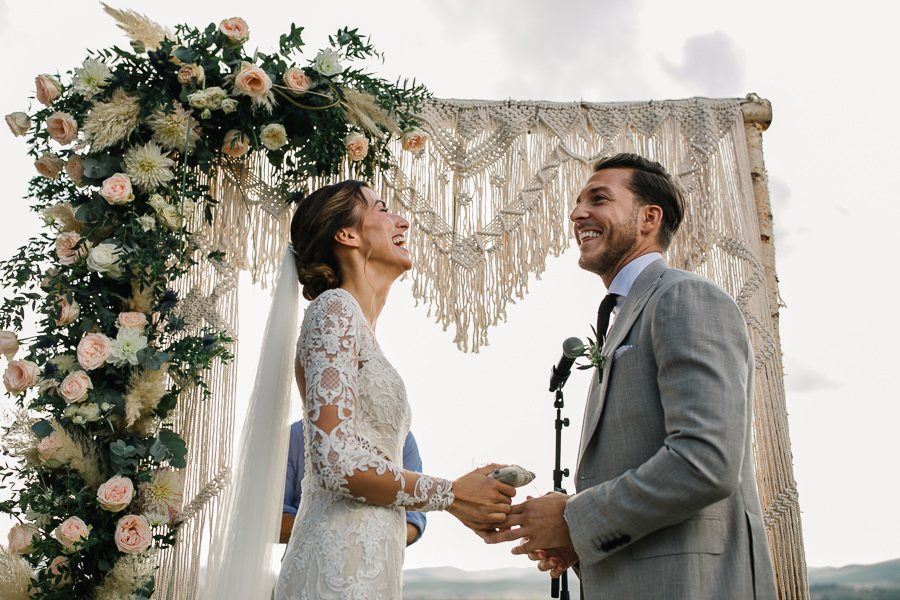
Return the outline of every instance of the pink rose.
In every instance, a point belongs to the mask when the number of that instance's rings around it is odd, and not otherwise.
[[[83,368],[90,371],[98,368],[105,363],[111,352],[111,346],[110,339],[106,336],[100,333],[93,333],[85,336],[79,343],[77,347],[76,354],[78,362]]]
[[[83,256],[87,253],[87,244],[86,242],[76,249],[76,247],[82,239],[80,235],[74,232],[67,232],[60,235],[56,241],[56,253],[61,265],[71,265],[79,258]]]
[[[229,156],[239,157],[247,153],[249,149],[249,144],[246,136],[242,134],[239,130],[229,130],[225,136],[222,151]]]
[[[0,354],[5,355],[8,360],[11,360],[18,351],[19,346],[16,334],[10,331],[0,331]]]
[[[145,314],[140,312],[122,312],[118,315],[116,324],[119,329],[131,329],[135,330],[139,333],[143,333],[144,328],[147,324],[147,320]]]
[[[3,377],[3,381],[8,393],[12,395],[17,395],[38,383],[40,378],[40,369],[36,363],[29,361],[22,361],[14,360],[9,362],[7,369]]]
[[[93,389],[92,381],[85,371],[79,371],[68,374],[62,381],[57,390],[64,400],[69,404],[83,401],[87,397],[89,389]]]
[[[56,588],[73,583],[73,579],[67,558],[62,556],[58,556],[53,559],[48,567],[49,573],[53,576],[51,582],[51,587]]]
[[[60,544],[66,549],[71,551],[75,549],[76,544],[85,540],[89,537],[91,529],[82,519],[72,516],[65,520],[54,530],[53,535]]]
[[[40,532],[35,526],[27,524],[16,524],[10,530],[8,536],[8,549],[10,553],[29,554],[35,549],[31,546],[34,536]]]
[[[205,79],[205,72],[202,66],[194,64],[187,65],[184,65],[180,67],[177,73],[177,78],[180,83],[184,85],[190,84],[192,78],[195,78],[198,85],[203,83]]]
[[[236,88],[244,94],[253,97],[261,97],[269,93],[272,86],[272,82],[268,74],[259,67],[250,63],[242,62],[240,70],[235,77],[234,83]]]
[[[143,551],[150,546],[152,539],[152,532],[149,523],[143,516],[135,515],[126,515],[119,520],[115,528],[114,539],[117,547],[121,552],[128,553],[138,553]]]
[[[405,150],[415,153],[419,153],[424,149],[426,141],[428,140],[428,135],[422,131],[412,130],[404,133],[401,138],[401,147]]]
[[[311,83],[309,79],[302,69],[295,67],[291,67],[283,74],[283,82],[290,92],[296,95],[300,95],[306,92],[310,87]]]
[[[60,296],[58,300],[60,307],[60,314],[54,323],[58,326],[66,326],[74,322],[80,316],[80,308],[77,302],[73,300],[70,304],[64,296]]]
[[[130,178],[126,174],[120,173],[116,173],[103,181],[100,194],[110,205],[118,205],[125,204],[134,200]]]
[[[366,156],[368,149],[368,141],[366,137],[359,133],[350,133],[345,139],[345,146],[347,154],[351,161],[360,161]]]
[[[55,155],[45,153],[45,154],[34,163],[37,170],[40,175],[46,178],[53,179],[58,179],[64,164],[61,158]]]
[[[237,17],[228,19],[222,21],[219,26],[219,30],[226,36],[231,44],[236,45],[244,44],[249,38],[249,28],[246,22],[240,18]]]
[[[55,429],[51,434],[41,439],[37,447],[37,451],[41,458],[49,467],[54,468],[60,466],[66,458],[62,449],[61,435]]]
[[[66,113],[60,112],[56,112],[46,119],[46,126],[50,137],[62,145],[66,145],[75,140],[78,130],[78,124],[72,116]]]
[[[47,74],[42,74],[37,77],[35,81],[36,87],[36,96],[38,101],[48,107],[55,99],[59,97],[62,91],[62,84],[54,77]]]
[[[27,114],[23,112],[15,112],[5,116],[7,125],[15,136],[24,136],[30,127],[30,120]]]
[[[128,506],[134,496],[135,492],[132,482],[129,478],[121,476],[114,476],[103,484],[98,488],[97,497],[99,503],[102,508],[111,512],[119,512]]]
[[[83,162],[81,157],[77,155],[72,155],[66,163],[65,168],[67,174],[74,184],[79,187],[83,184],[82,180],[84,172]]]

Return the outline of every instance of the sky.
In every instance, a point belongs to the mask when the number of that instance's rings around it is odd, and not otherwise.
[[[838,10],[791,0],[654,2],[629,0],[401,0],[324,2],[109,0],[114,8],[133,8],[166,25],[186,23],[199,27],[238,15],[250,23],[251,45],[270,52],[293,22],[304,27],[309,59],[340,26],[359,27],[386,57],[371,69],[384,78],[415,77],[440,98],[610,102],[709,97],[742,97],[751,91],[771,101],[775,119],[764,136],[781,300],[781,338],[792,450],[809,567],[865,564],[900,558],[896,539],[900,538],[897,426],[900,416],[895,380],[900,323],[894,309],[891,267],[900,207],[893,175],[900,160],[898,121],[886,114],[898,89],[897,9],[883,1],[861,0]],[[586,335],[604,289],[598,277],[579,271],[571,248],[529,284],[529,295],[509,307],[507,321],[490,330],[490,347],[465,355],[412,298],[408,280],[396,283],[376,329],[384,352],[405,379],[413,411],[413,425],[427,473],[453,479],[486,462],[518,462],[539,476],[518,494],[539,495],[552,488],[554,411],[546,383],[566,337]],[[0,56],[5,56],[0,114],[33,108],[34,76],[79,67],[87,50],[128,44],[98,3],[81,0],[0,0]],[[447,514],[431,514],[424,538],[407,551],[406,568],[449,565],[468,570],[529,566],[527,560],[509,555],[510,546],[488,547]],[[1,131],[0,256],[9,257],[40,225],[23,200],[34,167],[25,155],[25,142]],[[243,285],[241,322],[242,390],[250,387],[269,296]],[[565,386],[565,413],[574,424],[564,431],[562,466],[574,469],[588,374],[576,371]]]

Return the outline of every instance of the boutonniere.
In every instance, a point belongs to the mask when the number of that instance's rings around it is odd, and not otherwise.
[[[602,383],[603,369],[605,361],[605,357],[601,354],[605,340],[598,335],[595,328],[591,327],[595,340],[589,337],[588,343],[582,346],[578,358],[586,358],[589,364],[577,365],[577,368],[581,370],[596,368],[598,379],[598,383]]]

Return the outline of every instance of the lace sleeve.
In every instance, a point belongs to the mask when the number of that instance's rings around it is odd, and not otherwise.
[[[313,304],[300,348],[300,359],[304,368],[306,383],[305,409],[309,426],[306,434],[309,447],[309,466],[326,489],[372,504],[409,507],[421,511],[447,509],[454,499],[450,481],[403,470],[356,434],[357,377],[359,368],[359,328],[365,326],[358,311],[349,299],[339,294],[329,294]]]

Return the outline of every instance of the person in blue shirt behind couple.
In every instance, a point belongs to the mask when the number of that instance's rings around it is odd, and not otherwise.
[[[279,543],[288,543],[300,502],[301,496],[301,483],[305,469],[304,437],[302,421],[297,421],[292,424],[291,428],[284,497],[283,510]],[[403,453],[403,468],[418,473],[422,473],[422,463],[415,438],[410,431],[406,437]],[[426,524],[426,518],[423,513],[415,511],[406,511],[407,530],[406,539],[407,546],[417,541],[423,534]]]

